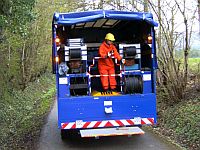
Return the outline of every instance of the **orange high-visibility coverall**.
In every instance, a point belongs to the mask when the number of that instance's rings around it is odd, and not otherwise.
[[[108,57],[107,58],[108,52],[114,51],[113,55],[119,62],[122,59],[118,52],[117,51],[116,47],[112,44],[108,45],[105,41],[100,45],[99,52],[99,54],[101,58],[98,61],[98,67],[100,74],[101,75],[108,75],[115,74],[115,70],[114,65],[112,58]],[[106,90],[109,88],[109,84],[111,89],[115,89],[117,84],[115,78],[115,76],[101,76],[100,79],[101,77],[101,82],[104,90]],[[109,82],[108,80],[109,78]]]

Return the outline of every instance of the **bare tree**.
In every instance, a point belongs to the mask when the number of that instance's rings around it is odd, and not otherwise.
[[[185,89],[187,84],[188,68],[188,59],[189,47],[190,49],[189,43],[190,35],[192,30],[192,26],[189,26],[188,21],[188,19],[192,20],[193,16],[190,18],[187,18],[186,14],[188,13],[189,9],[187,9],[186,5],[184,0],[182,5],[180,7],[180,5],[177,0],[174,1],[174,3],[170,2],[170,3],[163,0],[158,0],[157,3],[153,3],[153,2],[149,0],[149,5],[156,15],[158,19],[159,24],[157,41],[158,47],[158,56],[160,76],[159,75],[161,84],[160,82],[161,87],[164,91],[170,97],[169,102],[170,103],[178,102],[183,98]],[[184,51],[184,62],[182,66],[182,64],[181,59],[176,58],[175,53],[177,47],[178,40],[181,36],[185,36],[183,49]],[[181,14],[185,28],[185,32],[183,33],[176,32],[177,26],[177,21],[175,17],[178,13]],[[181,66],[185,67],[181,70]]]
[[[144,12],[148,12],[148,0],[144,0]]]
[[[104,0],[100,0],[98,7],[99,9],[103,9],[104,4]]]
[[[95,0],[92,0],[92,8],[95,9]]]
[[[200,0],[198,0],[198,13],[199,19],[198,17],[199,21],[199,36],[200,34]]]
[[[185,82],[184,86],[186,86],[187,82],[188,74],[188,62],[189,48],[190,50],[189,45],[189,28],[187,15],[186,8],[186,0],[183,0],[183,5],[182,9],[181,7],[177,1],[178,0],[175,0],[175,2],[178,7],[178,8],[182,15],[184,21],[185,29],[185,39],[184,54],[184,84]]]

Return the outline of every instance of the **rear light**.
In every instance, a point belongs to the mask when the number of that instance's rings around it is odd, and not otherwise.
[[[150,35],[149,34],[147,38],[148,44],[152,44],[152,36]]]
[[[55,57],[55,60],[58,64],[59,60],[59,57],[57,57],[59,56]]]
[[[60,40],[57,36],[55,40],[56,44],[56,45],[60,45]]]

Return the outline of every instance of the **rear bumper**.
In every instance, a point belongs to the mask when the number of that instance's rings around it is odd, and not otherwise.
[[[123,120],[124,119],[120,120],[107,120],[99,121],[83,122],[82,120],[78,120],[75,122],[61,123],[61,129],[76,129],[85,128],[83,129],[88,128],[101,128],[116,127],[131,126],[146,125],[144,124],[149,125],[153,125],[154,123],[154,118],[140,118],[136,117],[138,118]]]
[[[58,99],[58,125],[60,129],[79,129],[96,128],[115,127],[130,126],[143,125],[147,124],[148,125],[152,125],[156,123],[156,96],[153,92],[149,94],[136,94],[132,95],[110,96],[105,96],[95,97],[89,96],[75,97],[71,97],[62,99]]]
[[[96,138],[102,136],[113,136],[126,135],[130,136],[131,135],[142,134],[146,133],[138,127],[121,127],[119,128],[110,128],[94,129],[88,129],[80,130],[81,137],[94,137]]]

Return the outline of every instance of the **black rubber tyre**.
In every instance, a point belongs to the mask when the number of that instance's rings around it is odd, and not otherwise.
[[[68,138],[69,138],[69,134],[67,130],[63,129],[62,128],[60,133],[61,135],[61,139],[64,140]]]
[[[80,137],[79,130],[75,129],[68,130],[62,129],[61,129],[61,139],[63,140],[68,139],[79,138]]]

